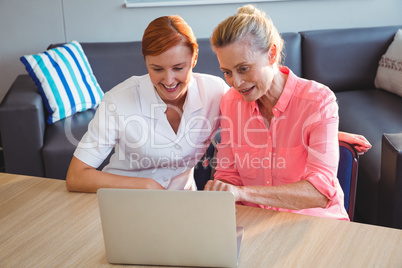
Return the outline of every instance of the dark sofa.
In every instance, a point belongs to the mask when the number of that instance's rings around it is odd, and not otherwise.
[[[402,106],[401,97],[374,87],[374,80],[379,60],[390,44],[399,26],[382,27],[309,31],[297,33],[286,33],[282,35],[285,41],[285,63],[296,75],[321,82],[329,86],[336,94],[340,108],[340,130],[364,134],[374,147],[360,159],[355,220],[367,223],[402,228]],[[94,115],[93,110],[76,114],[49,126],[45,122],[45,109],[40,95],[30,77],[24,74],[17,77],[0,107],[0,128],[4,153],[6,172],[64,179],[75,147],[86,130],[88,123]],[[115,42],[113,43],[81,43],[101,87],[105,92],[132,75],[141,75],[147,73],[141,52],[141,42]],[[200,53],[195,72],[209,73],[223,77],[216,58],[210,48],[209,39],[199,39]]]

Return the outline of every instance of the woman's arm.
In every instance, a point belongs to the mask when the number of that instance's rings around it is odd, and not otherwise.
[[[305,180],[290,184],[275,186],[238,186],[232,185],[225,181],[220,179],[212,181],[208,181],[204,189],[207,191],[229,191],[235,194],[235,201],[245,201],[261,205],[296,210],[319,207],[325,208],[329,199],[323,195],[309,182]]]
[[[314,120],[313,116],[309,117],[310,121],[306,120],[306,124],[303,124],[302,138],[305,139],[303,144],[307,153],[306,158],[298,160],[306,162],[305,166],[303,170],[287,165],[285,171],[277,170],[276,179],[282,178],[281,184],[266,186],[262,177],[257,177],[259,183],[250,183],[246,185],[232,182],[231,176],[227,176],[227,168],[221,166],[221,171],[217,170],[215,177],[216,181],[211,181],[205,186],[205,190],[226,191],[230,191],[234,193],[237,201],[248,202],[260,205],[296,210],[321,207],[324,208],[331,204],[337,197],[337,189],[335,181],[339,157],[338,126],[337,105],[333,98],[328,98],[320,107],[320,110],[313,110],[314,115],[321,115]],[[237,129],[236,126],[229,129],[228,133],[222,133],[222,141],[230,140],[231,135],[237,135],[232,129]],[[290,163],[294,155],[283,155],[285,162],[288,158]],[[294,139],[294,137],[287,137],[282,143],[285,148],[287,139]],[[218,159],[222,156],[220,148],[218,150]],[[288,169],[293,169],[298,173],[293,174]],[[242,167],[229,166],[235,170]],[[237,122],[235,118],[232,122]],[[288,178],[286,182],[283,178]],[[232,140],[236,140],[235,136]],[[292,178],[300,178],[296,180]]]
[[[149,178],[131,177],[123,176],[109,173],[97,170],[93,167],[86,164],[74,156],[69,167],[66,179],[66,187],[68,191],[81,192],[95,192],[101,188],[120,188],[143,189],[157,189],[164,190],[164,187],[154,180]]]

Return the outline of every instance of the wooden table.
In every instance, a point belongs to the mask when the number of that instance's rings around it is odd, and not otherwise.
[[[71,193],[66,190],[64,181],[8,174],[1,173],[0,178],[0,267],[102,267],[111,266],[106,259],[96,194]],[[391,267],[402,267],[402,230],[340,221],[246,207],[237,206],[237,224],[245,227],[239,267]]]

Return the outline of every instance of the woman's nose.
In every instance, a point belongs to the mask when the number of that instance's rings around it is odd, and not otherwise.
[[[165,73],[164,82],[167,86],[172,86],[175,82],[176,81],[174,73],[170,71],[168,71]]]
[[[233,75],[232,79],[231,83],[232,81],[232,86],[236,88],[239,88],[244,82],[244,80],[239,76],[241,75]]]

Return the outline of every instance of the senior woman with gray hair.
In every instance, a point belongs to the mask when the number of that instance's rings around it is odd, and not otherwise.
[[[215,29],[211,38],[211,42],[227,82],[232,87],[221,100],[221,135],[222,141],[218,148],[218,161],[214,180],[207,183],[204,190],[230,191],[234,193],[237,202],[246,205],[336,219],[349,220],[343,201],[344,195],[337,178],[337,168],[339,160],[339,151],[338,134],[340,139],[347,138],[347,134],[338,132],[338,107],[335,96],[329,88],[317,82],[297,77],[289,68],[281,65],[281,59],[284,42],[271,20],[261,11],[250,4],[239,8],[238,13],[221,22]],[[357,135],[355,139],[361,139],[362,146],[361,153],[372,147],[363,136]]]

